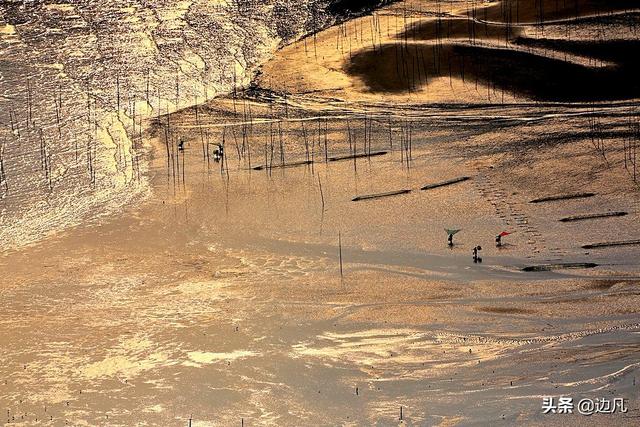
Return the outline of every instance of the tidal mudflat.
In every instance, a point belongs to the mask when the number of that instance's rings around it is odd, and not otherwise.
[[[631,52],[636,50],[634,2],[541,2],[509,1],[492,3],[399,1],[360,15],[348,10],[337,23],[286,44],[270,55],[248,84],[168,113],[156,110],[140,121],[130,120],[133,109],[113,112],[127,126],[135,122],[145,194],[107,214],[94,216],[27,245],[7,248],[0,258],[0,421],[25,425],[636,425],[640,414],[638,394],[640,335],[639,194],[637,181],[638,109]],[[544,397],[626,399],[626,414],[542,414]],[[449,247],[445,229],[461,229]],[[482,262],[473,262],[472,249],[480,244]],[[510,233],[497,247],[494,238],[504,230]]]

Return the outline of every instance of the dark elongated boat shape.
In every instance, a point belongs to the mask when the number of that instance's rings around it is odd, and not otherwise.
[[[354,154],[341,156],[337,156],[329,157],[329,161],[331,162],[361,158],[372,157],[385,155],[389,152],[385,151],[374,151],[376,152],[366,153]]]
[[[382,193],[367,195],[358,196],[352,199],[354,202],[381,198],[394,196],[406,194],[410,193],[413,190],[407,189],[403,189],[405,190],[400,190]]]
[[[617,217],[621,217],[629,214],[626,212],[608,212],[606,213],[586,214],[582,215],[578,215],[566,217],[559,220],[561,222],[571,222],[584,220],[595,219],[606,218]]]
[[[598,266],[598,264],[592,263],[563,263],[559,264],[546,264],[531,266],[524,267],[521,271],[528,272],[540,272],[557,270],[570,269],[583,269],[594,268]]]
[[[437,183],[431,184],[426,185],[421,188],[422,191],[427,190],[438,188],[455,184],[467,181],[471,179],[471,177],[465,177],[467,176],[463,177],[460,177],[441,182]]]
[[[539,203],[557,201],[577,199],[584,198],[588,198],[592,197],[596,195],[596,193],[585,192],[587,193],[578,193],[562,195],[551,196],[535,199],[530,201],[530,203]]]
[[[640,245],[640,240],[631,240],[627,241],[607,242],[598,243],[583,245],[582,248],[585,249],[593,249],[610,247],[627,246],[631,246]]]

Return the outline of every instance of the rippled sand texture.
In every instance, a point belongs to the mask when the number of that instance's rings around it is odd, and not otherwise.
[[[121,212],[0,257],[0,421],[26,425],[269,425],[638,425],[640,268],[636,246],[584,249],[584,243],[640,238],[640,194],[628,167],[625,147],[634,139],[630,126],[637,118],[637,101],[545,103],[519,92],[502,98],[501,91],[448,75],[418,89],[376,91],[364,82],[375,67],[352,69],[359,55],[383,51],[385,43],[408,43],[401,34],[416,25],[432,22],[438,8],[461,19],[473,2],[401,2],[286,46],[264,65],[254,88],[155,118],[145,131],[150,149],[145,176],[154,192],[143,204],[126,204]],[[542,416],[543,396],[628,398],[629,413],[612,416]],[[571,262],[598,264],[592,269],[523,272],[523,267]],[[573,223],[558,221],[571,215],[624,210],[628,215]],[[590,197],[531,204],[537,197],[592,192]],[[420,191],[423,186],[461,177],[470,178],[452,185]],[[393,197],[353,200],[360,196],[410,189]],[[212,158],[217,142],[227,147],[224,164]],[[462,228],[449,249],[444,228]],[[493,238],[502,230],[514,231],[498,249]],[[483,263],[473,264],[471,249],[481,243]],[[486,43],[503,43],[497,31]],[[521,15],[528,35],[531,15]],[[501,9],[493,2],[486,13]],[[578,23],[575,32],[591,27]]]
[[[3,257],[0,273],[12,279],[3,286],[0,360],[0,399],[9,419],[31,424],[48,417],[51,424],[186,425],[192,416],[196,425],[356,425],[547,424],[634,425],[638,412],[638,266],[634,248],[596,250],[588,257],[579,247],[580,239],[605,237],[619,224],[615,218],[589,224],[589,231],[557,222],[565,213],[605,206],[629,210],[639,197],[622,184],[617,192],[599,194],[596,199],[537,206],[527,202],[535,196],[569,189],[589,174],[581,166],[562,172],[574,150],[545,166],[553,178],[536,183],[503,178],[501,159],[524,131],[538,134],[549,125],[571,132],[564,114],[549,114],[553,119],[521,123],[515,110],[508,126],[487,135],[496,120],[468,110],[475,125],[462,126],[456,116],[418,117],[425,112],[402,107],[407,116],[392,119],[392,150],[386,125],[373,108],[366,115],[376,129],[367,136],[373,150],[388,149],[386,156],[324,163],[324,134],[329,156],[349,154],[348,130],[360,154],[364,150],[365,117],[340,105],[336,114],[317,119],[316,99],[293,98],[287,107],[250,96],[217,100],[204,107],[171,115],[171,133],[157,123],[156,155],[150,168],[155,197],[120,216]],[[587,397],[615,396],[628,398],[631,412],[625,416],[548,418],[539,413],[544,395]],[[470,175],[472,180],[447,188],[361,203],[350,201],[356,195],[437,182],[458,175]],[[274,139],[274,166],[278,166],[281,127],[286,162],[306,159],[305,132],[313,165],[250,171],[248,155],[237,155],[250,126],[251,166],[269,163]],[[595,261],[603,265],[590,274],[584,270],[527,274],[518,269],[527,264],[559,261]],[[229,170],[202,155],[202,141],[223,141],[227,143]],[[414,115],[414,145],[409,167],[399,147],[407,117]],[[639,235],[636,208],[615,232],[618,237]],[[184,138],[187,148],[166,163],[165,135],[172,141]],[[600,165],[603,178],[591,181],[598,192],[610,181],[629,179]],[[495,232],[503,228],[517,230],[502,250],[491,246]],[[452,224],[463,228],[452,250],[447,247],[443,228]],[[477,243],[485,244],[483,265],[473,265],[469,250]],[[604,165],[598,153],[581,156],[585,163]],[[555,147],[549,147],[530,161],[542,164]],[[465,146],[474,148],[468,157],[451,154]],[[339,232],[342,240],[343,279],[339,267]],[[244,120],[250,109],[253,124]]]
[[[408,250],[394,252],[360,248],[357,231],[344,228],[345,282],[340,281],[335,227],[319,231],[320,218],[305,208],[298,211],[324,245],[304,244],[295,228],[276,239],[257,238],[250,227],[244,233],[225,217],[218,176],[205,186],[220,188],[185,205],[181,198],[155,202],[133,219],[116,221],[6,259],[1,271],[13,279],[2,287],[0,401],[9,421],[31,425],[48,424],[131,425],[185,425],[192,415],[196,425],[233,425],[241,421],[252,425],[329,424],[344,423],[398,425],[401,405],[406,423],[428,424],[501,422],[548,423],[538,414],[542,395],[569,394],[594,397],[610,393],[632,399],[632,417],[637,415],[637,310],[637,280],[593,280],[554,276],[536,278],[512,272],[511,280],[473,266],[467,274],[477,278],[489,275],[486,281],[459,280],[459,271],[471,266],[465,255],[454,265],[439,267],[419,253]],[[252,208],[263,221],[277,213],[275,193],[269,202],[253,199]],[[230,215],[239,215],[251,186],[244,184],[230,195]],[[333,200],[326,215],[347,217],[346,209],[338,209]],[[306,181],[304,170],[287,172],[290,179]],[[265,188],[270,181],[254,174],[253,185]],[[286,191],[313,192],[313,186],[301,184]],[[388,234],[388,245],[401,249],[403,242]],[[615,417],[615,425],[633,425],[633,419]],[[331,170],[332,180],[350,171]],[[379,219],[369,227],[384,230]],[[101,242],[86,238],[97,233]]]
[[[0,136],[4,149],[4,170],[0,194],[0,248],[7,248],[30,242],[82,220],[118,211],[121,206],[145,195],[149,190],[145,175],[145,162],[139,159],[148,147],[141,132],[145,119],[205,101],[216,94],[229,92],[233,87],[247,84],[256,65],[263,61],[282,41],[326,24],[329,19],[320,6],[309,7],[303,2],[250,3],[228,1],[119,1],[79,2],[37,2],[5,1],[0,7]]]

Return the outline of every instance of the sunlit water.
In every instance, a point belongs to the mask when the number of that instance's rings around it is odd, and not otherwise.
[[[329,23],[332,19],[325,13],[326,2],[321,1],[157,0],[58,1],[48,0],[40,2],[23,1],[3,2],[0,8],[0,141],[2,147],[3,170],[0,174],[0,249],[7,249],[34,242],[49,234],[86,220],[116,212],[124,206],[145,197],[150,191],[145,175],[144,151],[148,148],[142,132],[145,119],[199,103],[248,83],[256,69],[281,43]]]

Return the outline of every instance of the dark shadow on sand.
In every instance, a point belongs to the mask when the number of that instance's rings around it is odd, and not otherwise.
[[[587,16],[598,15],[606,15],[612,13],[628,11],[637,9],[640,4],[635,0],[510,0],[504,0],[497,3],[493,3],[485,8],[478,8],[470,13],[478,19],[495,22],[501,22],[513,24],[526,23],[542,23],[550,21],[575,19]]]
[[[621,68],[631,67],[635,69],[640,66],[640,59],[638,55],[640,52],[640,40],[622,40],[596,41],[553,39],[518,37],[512,41],[516,46],[536,48],[570,54],[614,63]]]
[[[370,11],[376,8],[393,2],[395,0],[331,0],[326,10],[331,14],[338,17],[345,17],[356,14]]]
[[[609,101],[634,99],[640,97],[640,87],[637,76],[640,66],[640,41],[617,41],[585,44],[555,41],[559,49],[593,55],[615,61],[614,65],[603,67],[592,67],[522,51],[491,47],[452,43],[431,45],[398,43],[384,45],[377,49],[358,52],[346,66],[346,72],[362,79],[370,91],[398,93],[415,91],[428,84],[435,77],[445,77],[462,80],[471,85],[480,83],[493,89],[541,101],[572,102]]]
[[[401,39],[429,41],[440,40],[461,40],[472,42],[479,40],[503,40],[508,41],[519,36],[522,32],[520,28],[501,24],[479,22],[471,19],[457,17],[445,19],[432,19],[419,22],[409,26],[407,30],[399,34],[396,38]]]

